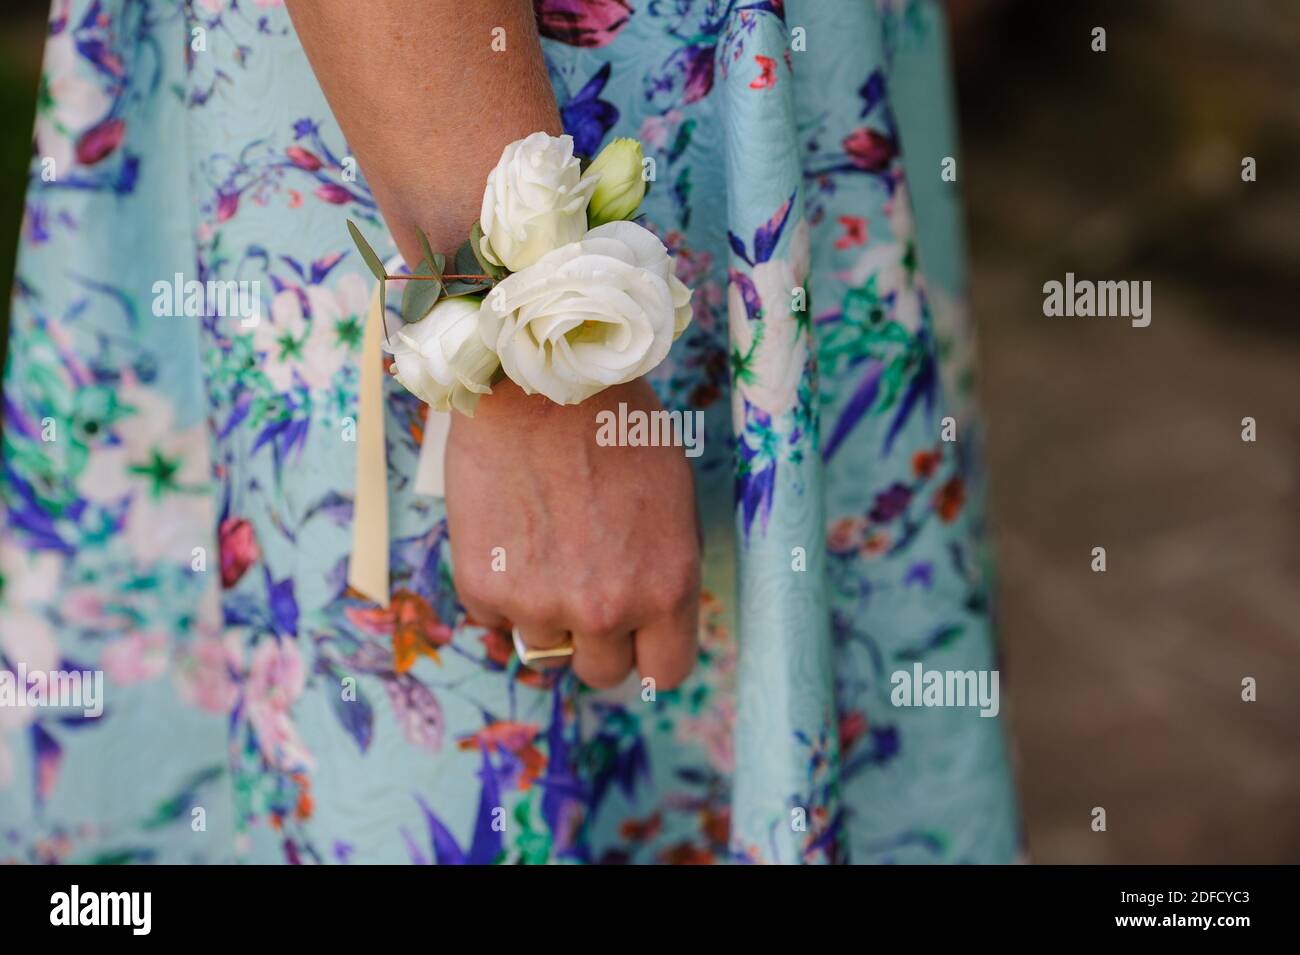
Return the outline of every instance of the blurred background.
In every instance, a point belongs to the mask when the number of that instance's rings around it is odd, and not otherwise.
[[[1300,323],[1300,5],[1293,0],[1075,0],[954,0],[950,6],[962,153],[959,159],[991,462],[1005,676],[1031,859],[1043,863],[1300,863]],[[0,287],[9,288],[27,170],[47,5],[43,0],[7,0],[0,14]],[[1151,280],[1153,324],[1136,330],[1125,320],[1046,319],[1041,285],[1068,272],[1092,278]],[[1107,832],[1092,832],[1091,811],[1099,805],[1107,811]],[[1089,49],[1094,26],[1107,29],[1107,53]],[[1089,569],[1096,545],[1107,548],[1107,573]],[[1240,440],[1245,415],[1259,423],[1256,443]],[[1257,182],[1240,180],[1245,155],[1257,159]],[[1256,679],[1258,702],[1242,702],[1241,682]]]
[[[1031,856],[1038,862],[1300,862],[1300,284],[1300,3],[1259,0],[1112,0],[1092,3],[976,2],[953,5],[953,33],[974,312],[980,336],[982,395],[987,415],[1003,644]],[[1140,330],[1121,319],[1049,319],[1042,316],[1042,284],[1071,270],[1081,277],[1152,281],[1153,324]],[[1087,823],[1092,806],[1106,807],[1108,832],[1094,834]],[[1241,680],[1250,675],[1258,683],[1258,703],[1241,702]],[[1090,51],[1092,27],[1107,29],[1107,53]],[[1257,159],[1258,181],[1241,182],[1242,157]],[[1256,444],[1240,440],[1245,415],[1259,423]],[[1107,573],[1089,569],[1094,546],[1107,550]]]

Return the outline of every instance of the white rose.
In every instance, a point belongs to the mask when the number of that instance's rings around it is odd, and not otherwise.
[[[579,161],[573,154],[572,136],[553,137],[539,132],[507,145],[495,169],[488,176],[480,214],[480,224],[483,234],[480,251],[492,262],[515,272],[532,265],[548,252],[581,238],[587,230],[587,205],[596,184],[594,176],[583,180]]]
[[[490,382],[499,365],[496,355],[480,329],[481,302],[475,298],[463,296],[441,300],[423,320],[400,327],[385,348],[395,357],[391,372],[402,385],[438,412],[453,408],[468,415],[473,415],[480,395],[491,393]]]
[[[492,313],[500,331],[493,337],[504,371],[528,393],[540,393],[560,404],[576,404],[607,387],[640,377],[658,365],[691,319],[690,291],[673,273],[673,262],[662,243],[648,230],[631,222],[617,221],[594,228],[583,239],[549,253],[531,267],[507,277],[489,294],[484,314]]]

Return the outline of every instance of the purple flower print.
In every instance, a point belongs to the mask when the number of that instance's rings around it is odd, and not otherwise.
[[[893,485],[878,494],[869,513],[870,520],[879,523],[886,523],[892,520],[904,511],[911,500],[912,492],[907,486],[896,481]]]
[[[534,6],[539,31],[542,36],[573,46],[585,48],[603,47],[611,42],[628,21],[632,11],[628,0],[535,0]]]

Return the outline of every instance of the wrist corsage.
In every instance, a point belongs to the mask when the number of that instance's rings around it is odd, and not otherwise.
[[[348,228],[365,262],[379,281],[381,310],[387,281],[405,280],[400,309],[402,326],[386,338],[395,379],[437,411],[452,409],[472,415],[478,400],[504,374],[529,394],[541,394],[559,404],[576,404],[608,387],[641,377],[659,364],[690,321],[690,290],[676,277],[672,258],[656,235],[633,221],[647,188],[640,144],[631,138],[614,140],[587,166],[574,154],[572,138],[538,132],[508,145],[487,180],[479,220],[450,263],[421,235],[423,257],[410,275],[391,275],[352,221]]]

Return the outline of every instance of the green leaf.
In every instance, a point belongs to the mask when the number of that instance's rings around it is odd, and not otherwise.
[[[480,223],[476,221],[471,231],[470,244],[471,250],[483,273],[490,275],[495,280],[499,280],[507,276],[507,270],[502,266],[496,265],[487,260],[482,251],[481,242],[483,235]]]
[[[453,280],[444,284],[444,297],[449,298],[488,292],[492,287],[490,282],[469,282],[461,280]]]
[[[440,281],[407,281],[403,292],[401,306],[401,317],[404,323],[411,324],[424,318],[436,304],[444,284]],[[422,261],[415,271],[415,275],[441,275],[426,261]]]
[[[457,250],[454,260],[453,269],[455,274],[475,274],[481,271],[478,259],[474,252],[470,241],[466,240]]]
[[[386,274],[381,260],[363,236],[354,222],[348,218],[347,225],[351,236],[367,266],[375,277],[382,282]]]
[[[437,257],[432,250],[427,235],[417,225],[417,232],[421,245],[424,257],[428,262],[436,266],[437,264]],[[442,274],[440,265],[438,268],[438,274]]]

